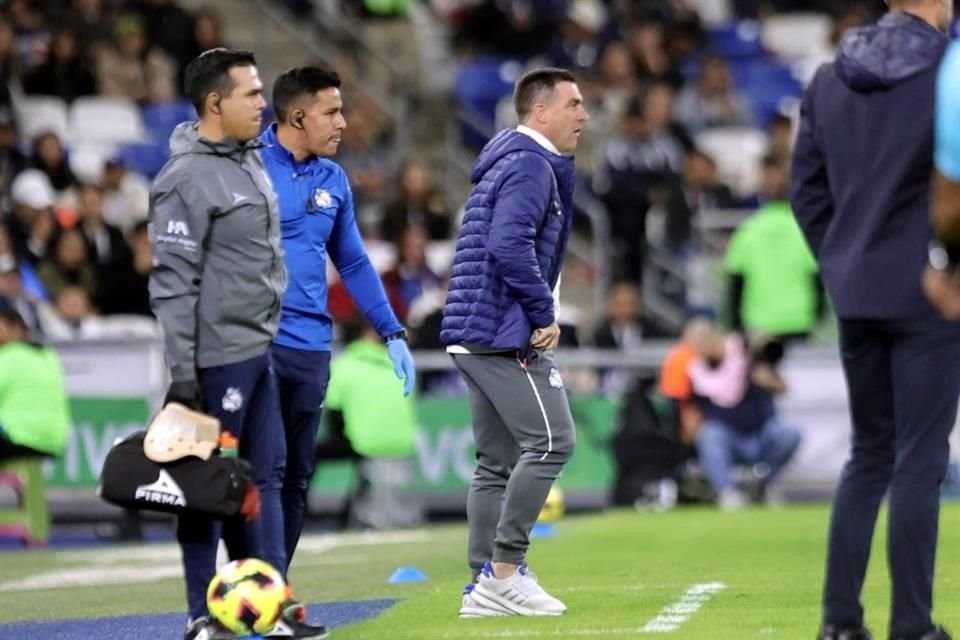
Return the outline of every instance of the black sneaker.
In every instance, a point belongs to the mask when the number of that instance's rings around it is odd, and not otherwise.
[[[188,626],[184,636],[184,640],[237,640],[237,636],[222,626],[219,622],[212,618],[208,617],[201,617],[188,624]]]
[[[913,640],[952,640],[951,636],[947,632],[943,627],[936,627],[936,628],[922,636]],[[905,637],[903,638],[896,638],[893,640],[907,640]]]
[[[817,640],[873,640],[873,637],[869,630],[864,627],[843,627],[832,625],[823,625],[817,637]]]
[[[300,602],[290,599],[283,605],[280,618],[271,632],[264,637],[268,639],[289,638],[297,640],[322,640],[329,637],[329,631],[322,625],[311,625],[306,622],[306,609]]]

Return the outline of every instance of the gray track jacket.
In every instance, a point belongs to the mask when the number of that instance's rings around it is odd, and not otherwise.
[[[170,140],[172,156],[156,178],[150,194],[150,236],[155,257],[149,285],[151,305],[164,330],[167,360],[174,381],[195,380],[197,369],[239,362],[265,353],[277,331],[281,299],[286,285],[276,196],[257,150],[262,144],[255,139],[242,145],[230,138],[216,144],[199,137],[196,123],[179,124]]]

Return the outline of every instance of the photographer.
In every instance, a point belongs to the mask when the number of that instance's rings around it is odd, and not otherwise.
[[[748,498],[735,485],[732,472],[735,463],[762,465],[767,469],[760,479],[763,494],[795,454],[801,440],[800,430],[784,423],[777,413],[774,397],[786,392],[786,385],[775,368],[782,354],[782,346],[775,342],[761,342],[750,349],[741,335],[735,333],[725,337],[713,327],[706,325],[690,337],[695,355],[688,369],[695,400],[703,414],[703,423],[696,435],[696,446],[701,464],[716,493],[721,509],[732,510],[745,506]]]

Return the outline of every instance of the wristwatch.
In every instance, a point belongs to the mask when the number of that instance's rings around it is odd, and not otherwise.
[[[383,338],[385,343],[388,343],[394,340],[402,340],[407,341],[407,335],[405,329],[400,331],[389,335]]]
[[[934,240],[931,244],[929,249],[928,258],[929,265],[935,270],[945,273],[948,277],[960,279],[960,248],[948,248],[941,242]]]

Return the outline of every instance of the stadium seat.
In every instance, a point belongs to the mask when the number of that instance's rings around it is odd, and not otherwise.
[[[116,146],[112,144],[105,144],[85,142],[73,144],[68,155],[68,161],[71,171],[83,182],[98,182],[102,179],[105,162],[116,153]]]
[[[744,20],[713,28],[708,30],[708,47],[711,53],[730,59],[738,59],[762,57],[765,53],[761,41],[759,24],[755,21],[749,20]]]
[[[775,114],[787,111],[791,101],[799,99],[802,95],[803,89],[802,85],[791,68],[778,62],[766,60],[754,60],[752,61],[741,61],[731,65],[731,73],[737,87],[752,103],[755,120],[760,126],[765,126]]]
[[[68,138],[71,144],[82,142],[89,142],[103,144],[116,144],[133,143],[146,141],[147,136],[140,110],[134,102],[123,98],[101,97],[84,97],[76,100],[72,105],[69,116],[70,133]]]
[[[155,177],[169,157],[169,142],[157,140],[151,142],[141,143],[123,144],[118,151],[118,155],[123,159],[128,169],[141,174],[150,179]]]
[[[60,98],[48,96],[27,96],[18,101],[18,116],[20,135],[27,140],[31,140],[39,134],[48,131],[55,133],[61,140],[65,140],[68,133],[68,108],[66,103]]]
[[[744,196],[755,193],[759,183],[759,163],[767,149],[767,137],[764,131],[752,128],[732,127],[708,129],[698,134],[696,138],[697,146],[712,157],[717,164],[720,179],[731,186],[734,191]]]
[[[489,134],[495,128],[497,105],[500,99],[511,94],[515,83],[523,69],[520,63],[512,59],[496,58],[481,58],[476,60],[461,63],[457,68],[454,91],[459,106],[469,112],[478,126],[461,118],[461,130],[464,143],[472,147],[481,147],[489,138]]]
[[[170,136],[177,125],[183,122],[196,120],[197,116],[194,108],[189,101],[176,101],[168,103],[155,103],[146,105],[143,109],[143,121],[151,139],[155,143],[168,146]]]
[[[46,546],[49,538],[50,523],[43,470],[43,458],[16,458],[0,464],[0,487],[6,487],[13,490],[17,500],[16,506],[0,509],[0,536],[19,538],[28,546]]]
[[[787,13],[770,16],[763,23],[761,39],[764,47],[782,59],[790,61],[799,61],[805,59],[813,53],[821,52],[829,48],[829,41],[833,26],[829,17],[825,14],[811,13]]]

